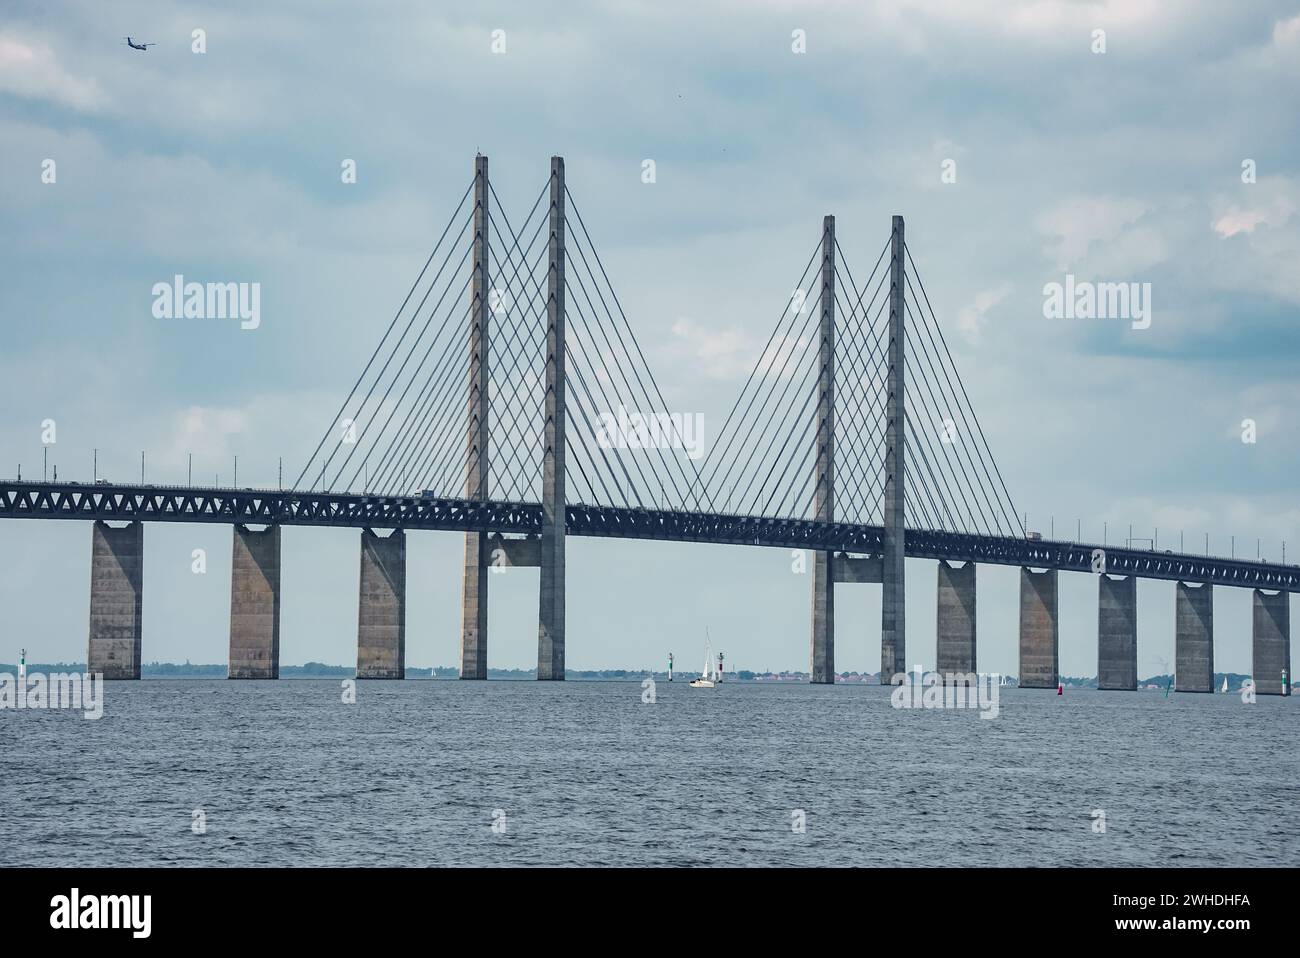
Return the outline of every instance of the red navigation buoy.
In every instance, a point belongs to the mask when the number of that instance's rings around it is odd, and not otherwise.
[[[1063,695],[1063,683],[1058,682],[1058,696]]]

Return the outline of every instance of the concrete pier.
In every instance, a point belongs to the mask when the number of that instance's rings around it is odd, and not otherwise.
[[[136,521],[122,528],[112,528],[102,521],[95,521],[92,531],[92,560],[87,668],[90,673],[101,673],[105,679],[140,679],[142,623],[143,523]]]
[[[834,585],[833,576],[834,558],[831,552],[813,551],[812,599],[811,683],[819,684],[834,684]]]
[[[1258,694],[1289,694],[1291,675],[1289,636],[1290,593],[1286,592],[1269,594],[1255,588],[1253,596],[1252,674]],[[1287,688],[1283,687],[1282,676],[1284,670],[1287,677]]]
[[[487,645],[488,565],[491,557],[487,533],[466,533],[463,571],[461,654],[461,679],[487,679]]]
[[[828,215],[823,220],[817,398],[815,415],[816,445],[813,503],[814,518],[823,521],[834,521],[835,297],[835,219]],[[813,557],[812,592],[811,682],[817,684],[833,684],[835,675],[834,656],[834,555],[828,551],[815,551]]]
[[[1022,566],[1020,580],[1020,663],[1019,686],[1026,688],[1056,688],[1059,681],[1058,573],[1055,569],[1037,572]]]
[[[1212,692],[1214,667],[1213,656],[1213,588],[1210,584],[1197,586],[1179,581],[1176,585],[1175,621],[1176,627],[1175,672],[1175,690],[1182,692]]]
[[[1098,603],[1098,688],[1104,690],[1135,690],[1137,686],[1137,607],[1136,576],[1115,578],[1103,573],[1098,575],[1099,598]]]
[[[259,533],[240,525],[235,525],[233,535],[230,635],[228,675],[230,679],[278,679],[279,641],[281,532],[279,526],[270,526]]]
[[[541,541],[536,535],[520,536],[510,536],[492,532],[487,538],[488,562],[491,568],[501,570],[512,568],[539,568],[541,564]]]
[[[466,498],[485,500],[489,493],[489,352],[490,306],[488,295],[489,215],[488,157],[478,156],[475,161],[472,268],[468,338],[470,365],[468,411]],[[461,679],[487,679],[487,633],[489,544],[487,533],[469,531],[466,535],[463,571],[461,655]]]
[[[894,216],[892,220],[890,297],[888,324],[886,422],[883,501],[884,544],[883,551],[881,684],[888,684],[893,675],[907,669],[905,645],[905,421],[904,380],[905,252],[903,216]]]
[[[405,672],[406,544],[404,531],[398,528],[385,538],[368,529],[364,529],[361,535],[358,634],[357,678],[372,679],[403,679]]]
[[[537,680],[565,680],[565,562],[566,508],[565,479],[565,375],[566,361],[565,346],[566,324],[565,299],[565,183],[563,158],[554,155],[551,159],[548,257],[545,378],[542,481],[543,518],[540,545],[540,581]]]
[[[946,561],[940,560],[937,565],[937,671],[941,673],[976,672],[976,564],[972,561],[960,566],[951,565]]]
[[[859,556],[838,552],[831,556],[831,573],[835,583],[874,583],[878,584],[882,582],[882,562],[879,556]]]

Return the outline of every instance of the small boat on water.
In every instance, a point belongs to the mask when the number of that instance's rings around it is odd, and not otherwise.
[[[1229,691],[1228,684],[1228,679],[1225,674],[1225,676],[1221,690],[1222,693],[1226,693]]]
[[[717,673],[712,670],[713,653],[706,628],[706,659],[704,669],[700,677],[689,682],[689,687],[694,688],[714,688],[717,677]]]

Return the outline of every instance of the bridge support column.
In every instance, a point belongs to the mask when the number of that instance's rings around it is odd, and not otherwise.
[[[101,673],[105,679],[140,679],[142,622],[143,522],[133,522],[123,528],[112,528],[102,521],[95,521],[92,530],[92,560],[87,671]]]
[[[1290,660],[1289,623],[1290,594],[1284,591],[1270,595],[1256,588],[1253,592],[1253,610],[1252,673],[1257,693],[1287,695],[1291,681]],[[1284,672],[1286,676],[1285,686],[1282,677]]]
[[[1115,578],[1101,572],[1098,576],[1099,597],[1098,602],[1098,688],[1104,690],[1135,690],[1137,686],[1137,609],[1136,576]]]
[[[1208,584],[1198,586],[1179,581],[1176,585],[1176,607],[1175,690],[1182,692],[1213,692],[1213,586]]]
[[[937,566],[938,583],[937,594],[937,658],[936,669],[940,674],[976,672],[976,564],[970,561],[961,566],[954,566],[941,559]]]
[[[551,159],[547,299],[547,325],[544,410],[544,441],[542,475],[543,520],[541,534],[538,651],[537,680],[563,680],[565,676],[565,415],[565,187],[563,158],[554,155]]]
[[[881,684],[889,684],[893,674],[906,671],[905,628],[905,502],[904,388],[905,338],[904,326],[905,254],[904,219],[894,215],[892,222],[887,390],[883,506],[884,547],[883,552]]]
[[[823,228],[819,341],[819,372],[817,388],[815,485],[814,490],[814,519],[827,522],[834,521],[834,430],[835,338],[835,219],[829,215],[824,217]],[[812,595],[811,682],[817,684],[833,684],[835,679],[834,643],[834,554],[830,551],[815,551],[813,558]]]
[[[1037,572],[1022,566],[1020,578],[1020,617],[1019,686],[1027,688],[1057,688],[1059,679],[1058,572],[1054,569]]]
[[[811,682],[817,684],[833,684],[835,675],[834,659],[834,555],[830,551],[818,551],[813,552],[812,604]]]
[[[488,157],[479,155],[475,161],[471,302],[469,324],[470,380],[469,385],[466,498],[483,501],[488,497],[489,463],[489,334],[490,306],[488,297],[489,211]],[[489,551],[486,532],[468,532],[466,536],[463,572],[461,666],[461,679],[487,679],[487,620]]]
[[[230,636],[228,675],[230,679],[278,679],[279,641],[281,529],[275,524],[258,533],[240,525],[235,525],[233,535]]]
[[[406,547],[404,530],[396,529],[388,537],[381,537],[370,529],[364,529],[361,533],[358,634],[357,679],[403,679],[405,672]]]

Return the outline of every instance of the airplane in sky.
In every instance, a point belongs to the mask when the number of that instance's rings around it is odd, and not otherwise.
[[[126,45],[135,50],[146,51],[148,47],[158,45],[155,43],[136,43],[130,36],[124,37]]]

